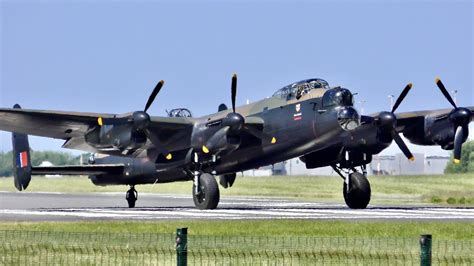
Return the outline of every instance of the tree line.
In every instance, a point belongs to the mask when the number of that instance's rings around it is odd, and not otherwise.
[[[36,166],[40,165],[43,161],[48,161],[55,165],[76,165],[80,163],[80,155],[75,156],[67,152],[47,151],[31,151],[31,164]],[[8,177],[12,176],[13,156],[12,151],[7,152],[0,152],[0,177]],[[87,157],[83,155],[83,158],[87,158]]]
[[[44,161],[48,161],[55,165],[75,165],[80,164],[80,159],[81,155],[75,156],[67,152],[47,151],[31,151],[31,161],[32,165],[36,166],[40,165]],[[445,173],[463,173],[474,172],[474,141],[469,141],[463,144],[461,161],[458,165],[453,163],[452,156],[445,169]],[[0,177],[8,177],[12,176],[12,169],[13,155],[11,151],[9,152],[0,152]],[[82,154],[83,159],[87,159],[86,154]]]
[[[451,154],[451,158],[446,167],[445,172],[446,173],[466,173],[470,172],[474,173],[474,141],[468,141],[463,144],[462,148],[461,161],[459,164],[454,164],[452,158],[453,160],[453,156]]]

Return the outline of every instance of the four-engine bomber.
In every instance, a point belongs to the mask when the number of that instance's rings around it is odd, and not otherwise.
[[[220,195],[215,176],[219,176],[219,183],[225,188],[232,187],[236,178],[236,172],[259,167],[298,157],[310,168],[330,166],[343,178],[343,193],[346,204],[351,208],[364,208],[370,203],[371,191],[370,184],[366,176],[366,165],[371,162],[373,156],[389,146],[394,140],[409,161],[415,159],[401,137],[400,132],[412,143],[422,145],[438,145],[445,149],[454,149],[454,162],[459,164],[462,143],[468,138],[468,125],[473,119],[473,107],[457,107],[441,81],[436,79],[437,86],[454,108],[450,109],[396,113],[397,109],[412,87],[412,83],[406,86],[390,111],[384,111],[370,115],[360,115],[354,107],[354,96],[348,88],[332,87],[323,79],[308,79],[293,83],[275,92],[272,97],[239,107],[235,106],[237,91],[237,77],[234,73],[231,84],[231,109],[224,104],[219,105],[217,113],[195,118],[188,109],[179,108],[169,111],[167,117],[150,116],[147,111],[163,86],[164,80],[157,83],[143,110],[119,115],[108,114],[49,111],[21,109],[18,104],[11,109],[0,109],[0,130],[12,131],[15,185],[18,190],[26,190],[33,174],[78,174],[87,175],[95,185],[127,185],[131,187],[126,195],[136,195],[135,185],[184,181],[193,181],[192,193],[195,205],[201,209],[213,209],[217,207]],[[88,165],[41,167],[31,166],[28,134],[66,140],[62,147],[86,151],[92,154]],[[130,208],[135,206],[136,196],[127,196]]]

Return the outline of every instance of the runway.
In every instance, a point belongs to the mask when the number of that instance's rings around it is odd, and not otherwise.
[[[0,221],[65,221],[88,220],[171,220],[194,219],[225,220],[270,219],[296,219],[381,220],[453,220],[474,221],[474,208],[465,208],[443,207],[429,205],[409,206],[371,206],[364,210],[350,210],[345,204],[333,203],[321,203],[274,198],[252,197],[222,197],[217,210],[201,210],[195,209],[191,196],[149,194],[141,193],[137,202],[137,207],[133,209],[127,208],[123,193],[99,193],[77,194],[25,192],[0,192]]]

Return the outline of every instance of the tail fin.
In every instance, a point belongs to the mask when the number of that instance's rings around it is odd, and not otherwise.
[[[31,178],[31,169],[32,171],[31,163],[29,143],[28,139],[28,135],[13,132],[12,135],[13,157],[13,165],[14,183],[16,188],[21,191],[27,188],[30,182]],[[16,104],[12,107],[14,108],[21,109],[20,105]]]

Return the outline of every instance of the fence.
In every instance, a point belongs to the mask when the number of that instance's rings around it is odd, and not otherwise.
[[[171,234],[76,233],[58,232],[0,231],[0,265],[89,265],[93,264],[108,265],[182,265],[187,263],[191,265],[280,265],[319,264],[339,264],[378,265],[382,264],[397,265],[420,265],[420,237],[406,238],[370,238],[342,237],[338,238],[308,237],[225,236],[208,236],[186,235],[184,230],[178,230],[178,236]],[[440,265],[456,264],[461,265],[474,265],[473,241],[426,240],[422,243],[431,248],[433,264]]]

